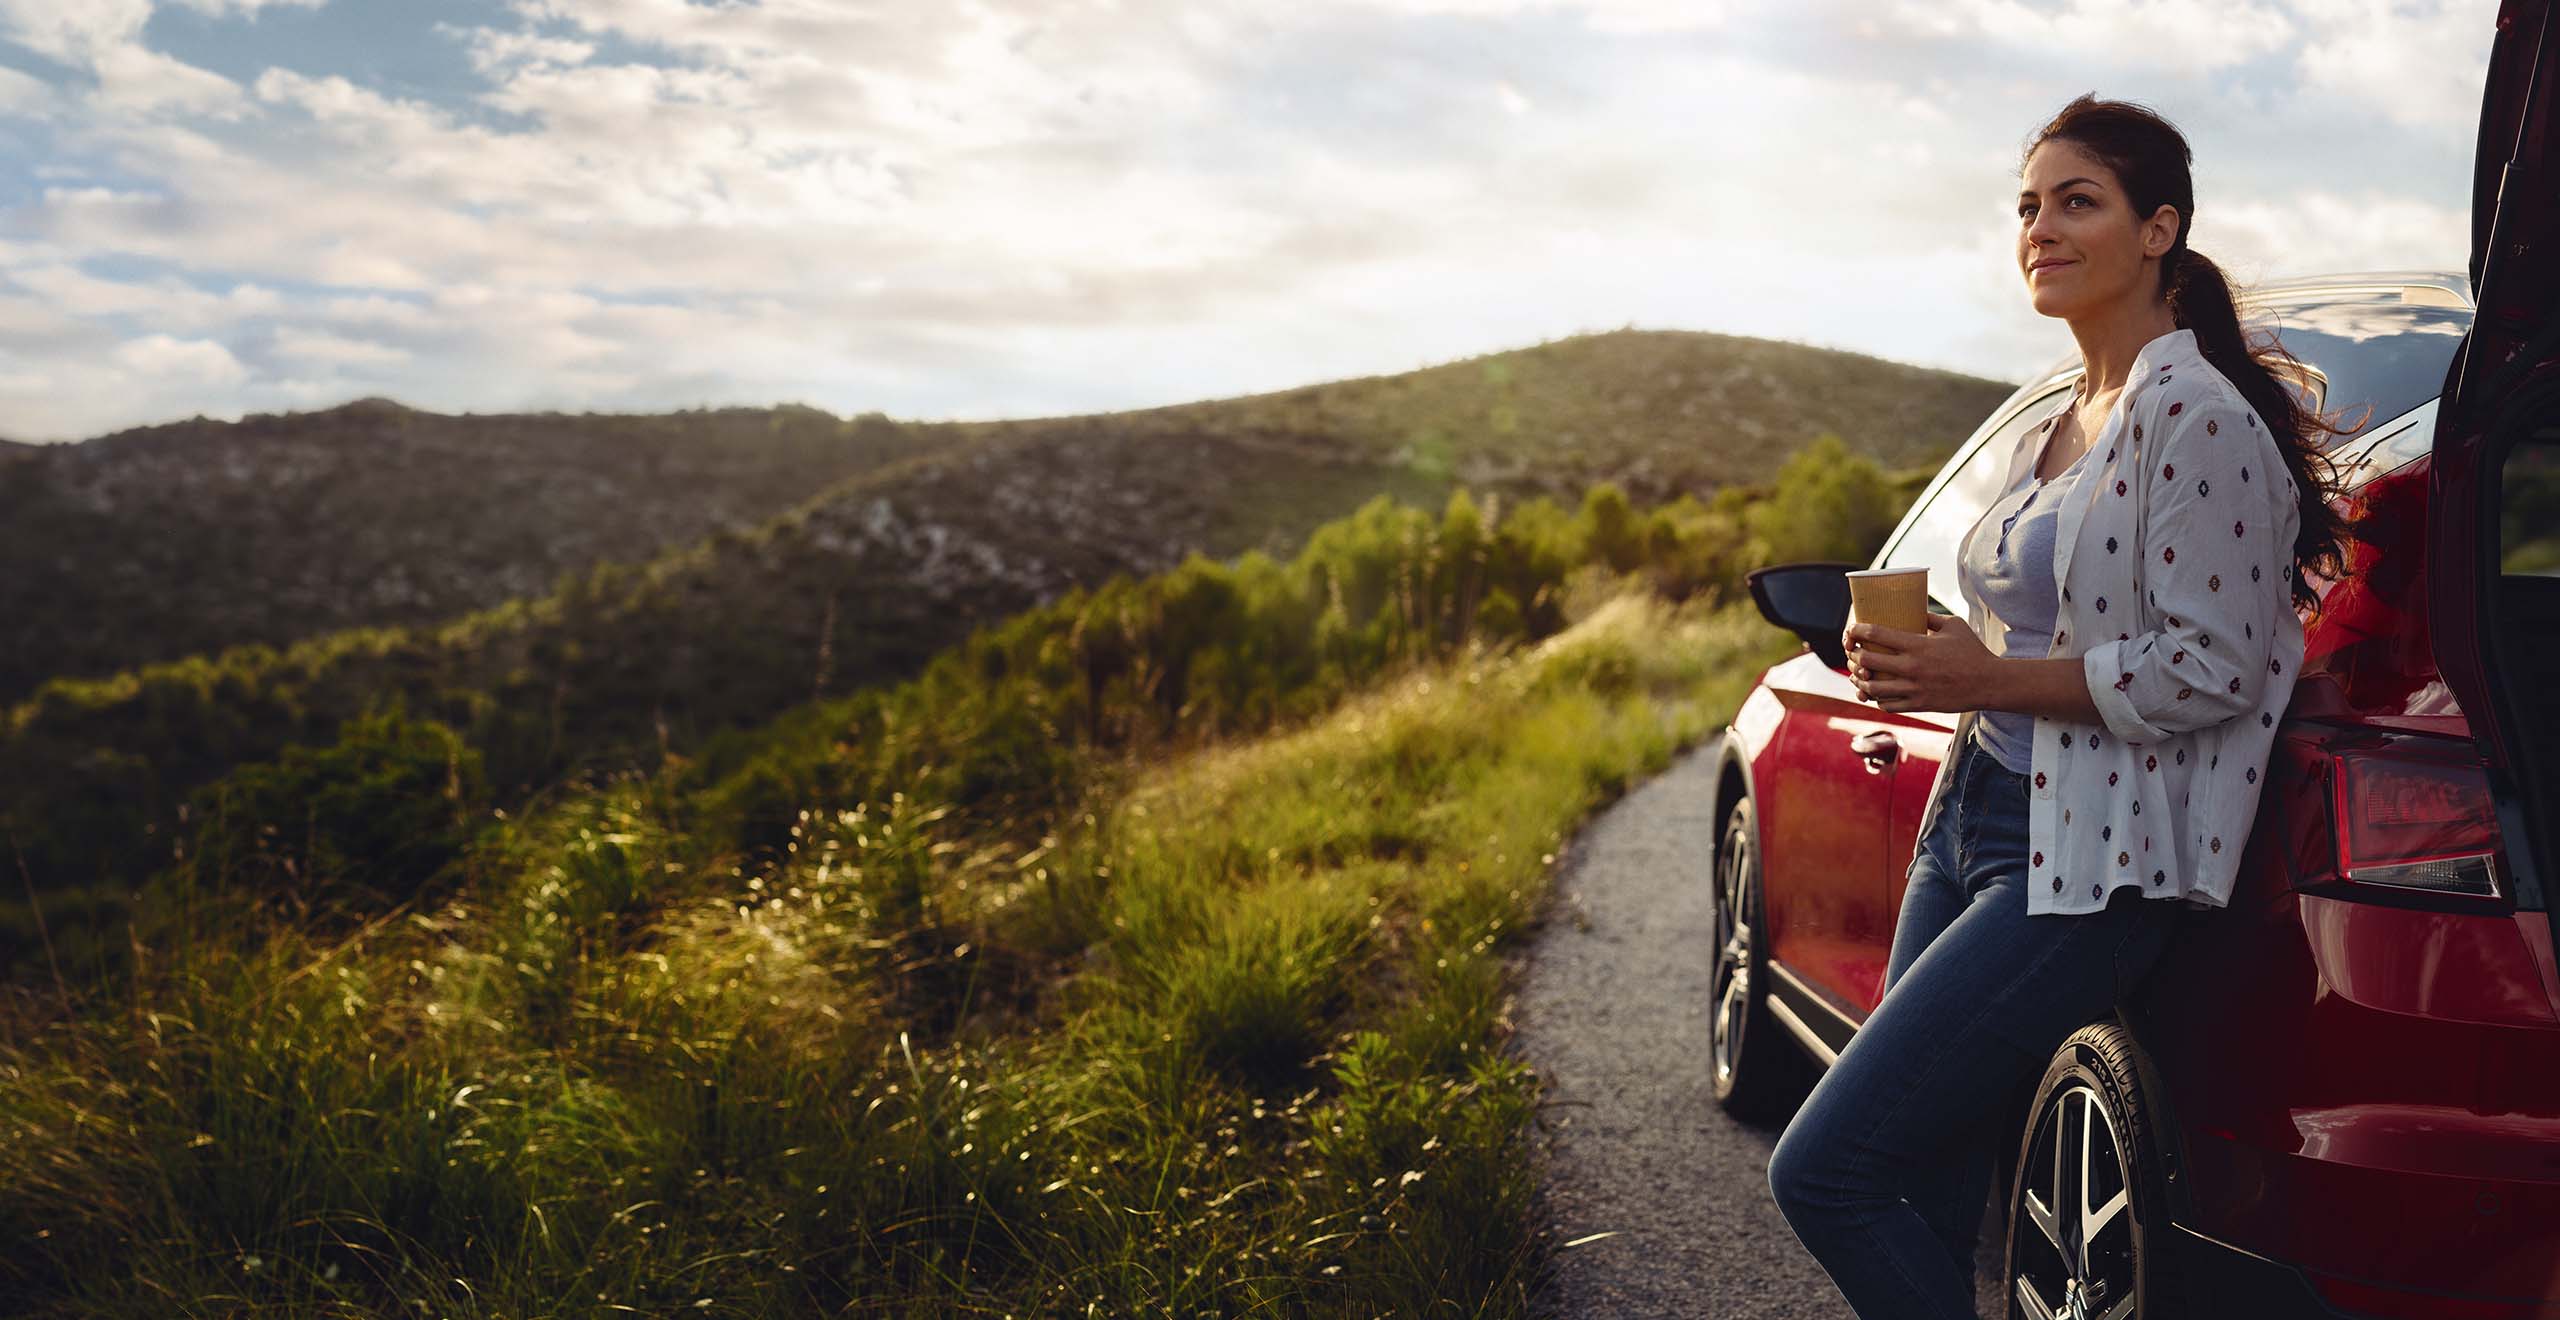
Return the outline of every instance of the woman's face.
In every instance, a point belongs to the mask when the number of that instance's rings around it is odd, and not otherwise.
[[[2070,142],[2052,138],[2034,148],[2022,174],[2018,210],[2017,261],[2037,313],[2069,320],[2139,300],[2157,300],[2159,287],[2156,263],[2176,240],[2178,217],[2175,208],[2164,204],[2147,220],[2137,218],[2113,171]]]

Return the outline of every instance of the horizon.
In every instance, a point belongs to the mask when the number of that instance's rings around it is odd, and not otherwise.
[[[0,202],[0,435],[49,444],[187,419],[317,411],[373,395],[445,415],[803,406],[919,422],[1021,420],[1152,409],[1409,371],[1635,325],[1787,342],[1997,380],[2019,378],[2072,347],[2067,328],[2032,312],[2012,260],[2016,150],[2039,122],[2083,90],[2143,102],[2179,124],[2196,152],[2195,245],[2246,284],[2332,270],[2459,269],[2467,263],[2472,144],[2492,22],[2447,0],[2162,0],[2146,6],[1837,0],[1321,0],[1280,13],[1233,1],[1056,15],[1033,0],[878,15],[796,0],[709,7],[671,0],[108,0],[66,11],[43,0],[0,0],[0,147],[18,167]]]
[[[1921,371],[1944,371],[1974,379],[1993,380],[1943,368],[1879,357],[1859,350],[1793,340],[1678,327],[1625,326],[1551,337],[1532,343],[1427,362],[1398,371],[1366,372],[1239,394],[1197,397],[1090,412],[931,418],[893,415],[874,409],[843,411],[795,399],[642,408],[442,409],[422,406],[388,394],[362,395],[294,409],[249,411],[228,417],[200,412],[146,420],[89,435],[60,440],[26,440],[0,434],[0,441],[35,447],[80,444],[130,432],[202,423],[238,425],[264,418],[303,417],[376,404],[425,415],[457,419],[540,416],[633,417],[665,416],[691,412],[810,410],[844,421],[878,413],[894,424],[918,426],[1012,424],[1064,421],[1207,404],[1238,402],[1365,380],[1384,379],[1525,352],[1567,342],[1623,334],[1699,334],[1785,345],[1813,351],[1846,354]]]

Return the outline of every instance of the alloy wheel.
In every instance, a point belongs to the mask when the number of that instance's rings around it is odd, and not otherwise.
[[[1716,858],[1716,962],[1711,984],[1715,1010],[1711,1030],[1716,1085],[1720,1091],[1730,1090],[1750,1019],[1750,997],[1753,976],[1747,878],[1751,870],[1750,834],[1743,817],[1738,814],[1728,818]]]
[[[2129,1183],[2117,1127],[2104,1099],[2091,1086],[2076,1084],[2052,1091],[2035,1119],[2035,1130],[2018,1181],[2012,1291],[2018,1314],[2030,1320],[2124,1320],[2134,1314],[2140,1262]]]

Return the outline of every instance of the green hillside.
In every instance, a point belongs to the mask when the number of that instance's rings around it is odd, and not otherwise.
[[[1697,332],[1623,330],[1575,337],[1403,373],[1118,415],[1131,425],[1327,438],[1354,451],[1430,471],[1447,471],[1470,487],[1569,499],[1598,482],[1609,481],[1643,504],[1770,480],[1781,465],[1815,433],[1838,434],[1849,450],[1888,468],[1935,467],[2014,386],[1864,355],[1757,338]]]
[[[1523,1156],[1536,1079],[1505,1051],[1506,954],[1540,918],[1555,846],[1594,811],[1721,724],[1762,667],[1800,649],[1731,592],[1740,567],[1772,558],[1857,557],[1900,509],[1876,468],[1826,439],[1786,463],[1772,493],[1640,508],[1602,486],[1578,506],[1454,497],[1436,512],[1373,498],[1280,562],[1256,553],[1081,590],[974,630],[911,678],[789,708],[641,771],[507,799],[478,736],[391,705],[209,781],[114,960],[89,961],[54,921],[36,976],[0,1001],[0,1313],[89,1316],[1142,1315],[1521,1315],[1541,1264]],[[166,709],[136,704],[83,727],[137,757],[181,750],[131,733]],[[302,702],[265,671],[220,689],[237,719]]]

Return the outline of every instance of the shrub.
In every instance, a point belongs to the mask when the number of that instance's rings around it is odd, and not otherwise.
[[[341,724],[337,741],[327,747],[287,746],[276,760],[246,764],[190,795],[191,842],[164,878],[192,891],[279,900],[293,907],[334,906],[377,908],[409,898],[441,875],[466,850],[488,809],[489,795],[480,757],[449,725],[408,716],[404,703],[396,701]]]

